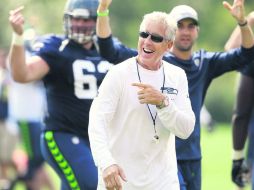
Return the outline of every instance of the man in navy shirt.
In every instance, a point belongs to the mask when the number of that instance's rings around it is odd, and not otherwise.
[[[244,5],[242,0],[236,0],[232,6],[228,3],[224,1],[224,7],[227,8],[232,15],[236,20],[241,30],[242,39],[241,48],[235,49],[229,52],[208,52],[204,50],[201,50],[193,52],[193,46],[198,37],[199,30],[198,15],[194,9],[185,5],[176,6],[170,13],[176,20],[178,25],[178,30],[176,31],[176,35],[173,46],[170,52],[164,56],[164,60],[170,63],[178,66],[185,70],[187,76],[189,87],[189,93],[193,110],[196,118],[196,122],[194,131],[190,137],[186,140],[176,139],[176,147],[178,163],[179,175],[182,190],[187,188],[189,190],[201,190],[201,159],[200,136],[200,112],[208,88],[212,80],[226,72],[237,70],[250,62],[248,61],[254,59],[253,35],[244,15]],[[101,55],[111,62],[118,63],[130,57],[137,55],[137,51],[126,47],[118,42],[112,39],[108,15],[108,8],[112,0],[101,0],[97,11],[102,15],[97,18],[97,35],[99,38],[99,46]],[[152,50],[144,49],[143,51],[148,54],[157,53]]]
[[[35,44],[38,49],[37,55],[25,60],[23,40],[22,36],[24,19],[21,13],[23,7],[10,11],[10,15],[9,20],[13,30],[13,39],[10,51],[10,65],[13,77],[17,82],[29,82],[41,79],[43,80],[46,90],[48,112],[45,119],[46,127],[42,135],[41,144],[44,158],[55,170],[61,179],[61,190],[95,190],[97,186],[97,171],[91,154],[88,136],[88,120],[90,107],[93,99],[97,94],[97,89],[109,68],[113,65],[101,58],[97,50],[97,41],[95,37],[95,32],[98,2],[97,0],[68,0],[66,6],[64,14],[65,36],[48,35],[41,39],[40,43]]]

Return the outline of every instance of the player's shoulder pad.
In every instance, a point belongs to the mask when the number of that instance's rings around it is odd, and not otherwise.
[[[39,51],[43,50],[42,51],[46,49],[49,50],[49,49],[51,50],[55,50],[53,49],[57,50],[61,44],[62,42],[65,38],[63,35],[49,34],[45,34],[47,35],[42,35],[37,37],[33,46],[34,49],[38,51]]]

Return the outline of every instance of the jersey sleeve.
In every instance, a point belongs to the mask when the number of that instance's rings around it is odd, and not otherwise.
[[[246,76],[248,76],[254,78],[254,61],[253,63],[247,66],[242,69],[241,68],[241,73]]]
[[[195,121],[195,116],[191,106],[188,90],[188,85],[187,78],[183,70],[180,73],[180,77],[178,85],[178,92],[175,101],[169,101],[169,106],[166,107],[162,109],[158,109],[158,115],[160,119],[164,126],[178,137],[184,139],[188,138],[190,136],[194,129]]]
[[[46,35],[37,40],[36,45],[35,43],[36,49],[35,55],[39,56],[48,64],[52,71],[54,65],[57,65],[57,63],[62,61],[61,58],[61,56],[59,56],[59,49],[63,40],[63,39],[57,36],[53,35]]]
[[[231,50],[227,52],[218,52],[212,53],[214,52],[209,52],[205,53],[204,60],[206,59],[210,60],[209,63],[210,63],[209,68],[210,66],[210,75],[213,75],[213,78],[218,76],[228,71],[239,70],[240,70],[246,66],[252,64],[254,60],[254,47],[250,48],[246,48],[240,47],[241,48],[236,48]]]
[[[101,56],[111,63],[119,63],[129,58],[133,57],[137,55],[137,50],[132,49],[125,46],[119,41],[111,36],[107,37],[109,38],[98,38],[98,43],[100,51]]]

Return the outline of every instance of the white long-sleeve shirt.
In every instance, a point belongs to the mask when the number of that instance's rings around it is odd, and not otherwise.
[[[137,71],[136,58],[131,58],[115,66],[109,71],[99,89],[99,94],[94,100],[90,110],[89,129],[89,135],[92,152],[95,162],[99,169],[99,182],[98,189],[105,189],[101,174],[103,170],[113,164],[118,164],[123,170],[127,178],[128,182],[123,182],[123,190],[157,190],[179,189],[179,184],[177,174],[177,166],[175,148],[175,135],[181,138],[187,138],[194,129],[195,117],[192,110],[188,94],[188,85],[185,73],[182,69],[165,62],[159,70],[153,71],[145,69],[140,66]],[[170,101],[169,106],[162,109],[157,109],[155,105],[149,105],[154,118],[157,111],[156,126],[156,130],[159,137],[159,142],[156,142],[154,138],[155,133],[152,119],[146,104],[140,104],[137,93],[139,89],[131,84],[139,82],[138,71],[142,83],[149,84],[159,90],[163,85],[163,66],[165,75],[165,83],[163,93],[167,95]]]

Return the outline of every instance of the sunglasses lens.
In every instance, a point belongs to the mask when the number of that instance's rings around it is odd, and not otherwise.
[[[151,40],[154,42],[159,43],[163,41],[163,37],[159,36],[151,35]]]
[[[143,38],[147,38],[150,34],[151,38],[151,40],[156,43],[161,43],[164,39],[162,36],[154,35],[147,32],[139,32],[139,36]]]
[[[139,36],[143,38],[147,38],[149,35],[149,33],[145,32],[141,32],[140,31]]]

